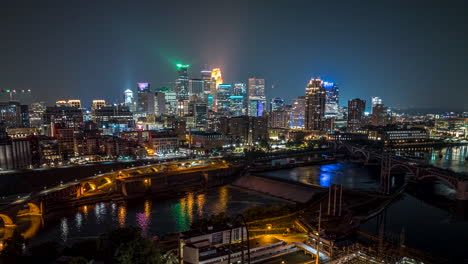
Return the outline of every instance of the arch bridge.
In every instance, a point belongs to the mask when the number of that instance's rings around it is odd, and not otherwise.
[[[367,163],[372,160],[375,160],[380,162],[381,171],[380,176],[381,189],[383,193],[390,194],[392,174],[394,175],[397,171],[405,171],[409,173],[411,177],[418,181],[429,179],[441,180],[451,187],[456,191],[456,200],[468,200],[468,176],[463,174],[457,173],[449,170],[436,167],[425,164],[418,160],[408,159],[410,158],[397,157],[387,152],[378,152],[367,148],[367,146],[358,146],[345,142],[339,141],[331,143],[335,152],[344,152],[354,157],[362,158]]]

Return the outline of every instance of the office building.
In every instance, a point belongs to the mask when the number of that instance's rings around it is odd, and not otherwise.
[[[357,98],[348,101],[348,125],[347,123],[348,130],[356,130],[360,128],[360,127],[364,125],[363,119],[365,110],[366,102],[367,101],[363,100]]]
[[[176,85],[176,89],[177,95],[179,100],[183,100],[188,99],[188,93],[189,77],[188,70],[190,65],[178,64],[177,65],[177,78],[175,83]]]
[[[326,94],[325,113],[325,117],[328,118],[335,118],[338,116],[339,110],[339,90],[338,86],[334,83],[330,82],[324,82],[323,85],[325,89]]]
[[[204,84],[205,81],[201,79],[190,79],[188,85],[188,91],[189,97],[194,95],[200,98],[204,98],[205,91]]]
[[[141,83],[137,83],[137,90],[136,102],[135,110],[138,112],[143,112],[144,105],[143,104],[143,94],[147,92],[150,92],[150,83],[146,82],[139,82]]]
[[[388,109],[382,104],[378,104],[374,106],[373,105],[371,118],[370,123],[370,124],[374,126],[384,126],[388,124],[389,122],[389,116],[387,112]]]
[[[285,100],[281,98],[277,97],[273,99],[272,98],[270,105],[270,109],[272,112],[277,110],[279,108],[285,105]]]
[[[217,104],[216,108],[218,113],[221,113],[227,116],[230,110],[230,98],[232,89],[232,85],[230,84],[219,84],[218,86],[216,100],[216,104]]]
[[[382,99],[379,97],[372,97],[371,100],[371,112],[375,106],[379,104],[382,104]]]
[[[305,96],[301,96],[297,98],[292,100],[291,119],[290,117],[291,124],[291,128],[299,129],[304,128],[305,108]]]
[[[306,88],[305,105],[305,129],[310,130],[325,130],[325,107],[326,93],[321,79],[311,79],[308,84]]]

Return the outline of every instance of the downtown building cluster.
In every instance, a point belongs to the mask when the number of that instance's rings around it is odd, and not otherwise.
[[[167,86],[158,86],[150,82],[139,82],[133,88],[123,91],[121,102],[111,104],[101,99],[93,100],[90,108],[86,110],[79,99],[58,100],[54,105],[47,106],[42,102],[33,102],[30,90],[17,92],[9,90],[2,91],[4,97],[0,103],[1,126],[0,131],[0,167],[5,169],[54,166],[65,164],[121,158],[130,159],[170,155],[187,155],[229,152],[242,152],[248,149],[269,146],[276,148],[285,148],[288,142],[298,138],[306,140],[324,138],[332,140],[375,140],[387,143],[424,142],[429,136],[466,138],[468,119],[462,115],[419,116],[398,115],[390,111],[378,96],[371,98],[371,113],[366,112],[366,101],[358,98],[349,100],[346,106],[340,106],[338,84],[313,77],[305,86],[305,94],[293,99],[290,105],[278,97],[267,99],[265,78],[250,77],[246,82],[225,83],[221,69],[217,68],[192,74],[189,65],[177,64],[174,82]]]

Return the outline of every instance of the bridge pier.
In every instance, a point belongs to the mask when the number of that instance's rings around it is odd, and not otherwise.
[[[459,181],[457,182],[456,195],[456,199],[459,200],[468,201],[468,181]]]

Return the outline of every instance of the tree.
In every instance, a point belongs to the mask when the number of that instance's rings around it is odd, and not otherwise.
[[[113,263],[124,264],[162,264],[164,263],[161,255],[159,251],[151,240],[141,237],[122,244],[118,247],[114,255]]]

